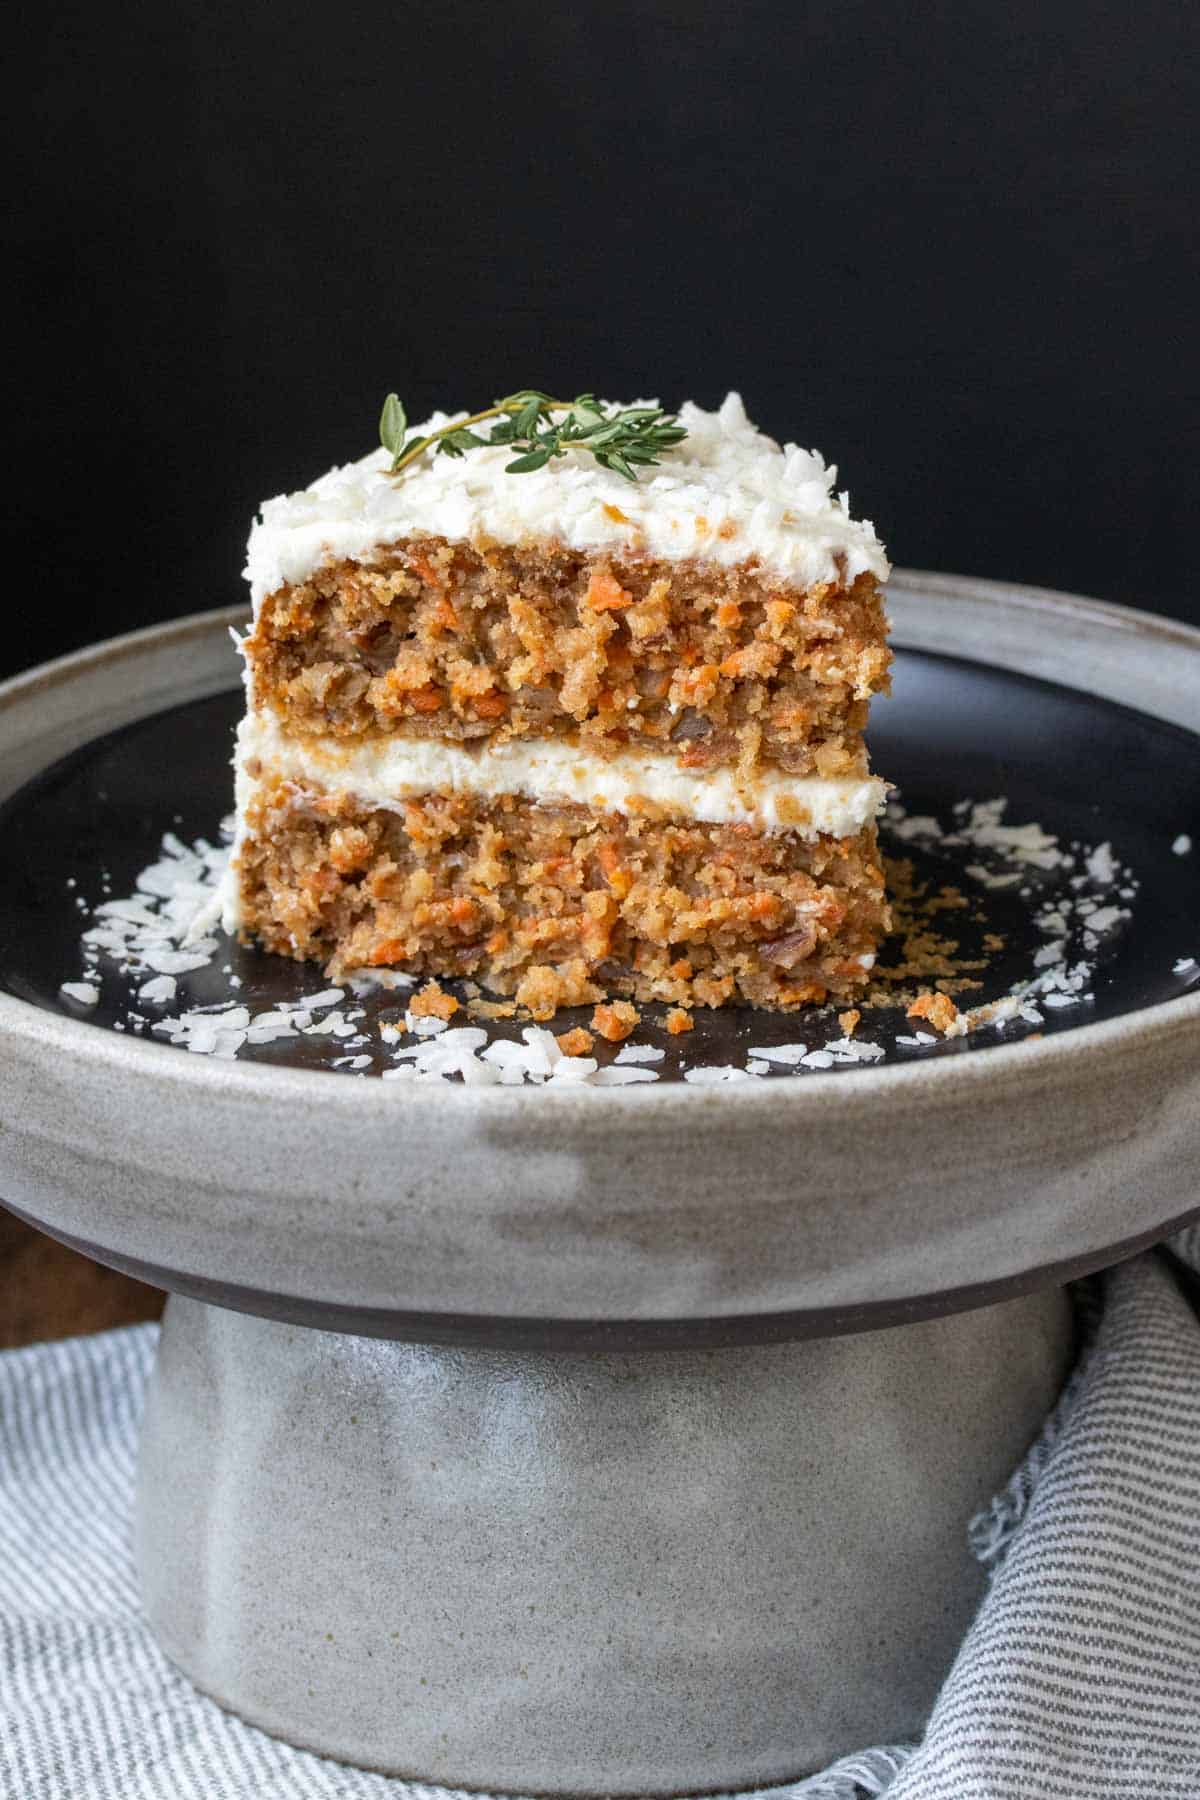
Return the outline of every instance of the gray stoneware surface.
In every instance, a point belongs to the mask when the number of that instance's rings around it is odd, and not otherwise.
[[[729,1334],[748,1316],[812,1313],[817,1330],[829,1330],[828,1309],[911,1302],[1087,1259],[1152,1236],[1197,1207],[1196,1119],[1200,1105],[1200,991],[1146,1011],[972,1054],[806,1080],[699,1087],[663,1083],[595,1092],[326,1079],[296,1070],[222,1062],[51,1014],[0,992],[0,1193],[46,1227],[130,1261],[292,1299],[298,1317],[305,1301],[493,1320],[612,1321],[718,1320]],[[1200,632],[1072,597],[946,577],[898,575],[890,589],[897,641],[1063,678],[1184,725],[1196,725]],[[114,725],[230,684],[229,612],[155,629],[67,660],[0,688],[0,794],[69,749]]]
[[[900,1329],[766,1347],[613,1355],[540,1354],[399,1344],[313,1332],[172,1298],[146,1420],[138,1510],[144,1604],[165,1649],[205,1689],[265,1729],[341,1758],[427,1780],[520,1793],[686,1793],[785,1780],[858,1746],[917,1733],[980,1596],[982,1577],[967,1548],[965,1521],[1004,1482],[1052,1403],[1069,1357],[1070,1311],[1060,1289]]]

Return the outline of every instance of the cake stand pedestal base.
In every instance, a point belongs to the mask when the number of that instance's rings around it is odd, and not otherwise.
[[[861,1745],[917,1732],[982,1592],[965,1525],[1021,1457],[1054,1400],[1070,1360],[1072,1328],[1066,1295],[1053,1288],[982,1310],[861,1335],[762,1347],[588,1354],[435,1347],[324,1333],[171,1298],[143,1431],[137,1548],[147,1614],[166,1652],[204,1691],[273,1734],[355,1764],[451,1785],[529,1793],[640,1794],[735,1788],[784,1780]]]

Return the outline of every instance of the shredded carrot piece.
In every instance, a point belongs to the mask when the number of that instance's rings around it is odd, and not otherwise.
[[[598,848],[597,859],[610,888],[618,899],[624,899],[628,894],[633,884],[633,877],[629,870],[622,865],[620,854],[616,846],[610,841],[606,841]]]
[[[414,554],[409,556],[409,563],[412,568],[427,585],[437,588],[442,586],[441,579],[426,558],[418,554]]]
[[[719,627],[726,630],[736,628],[741,622],[742,614],[738,603],[731,601],[726,601],[719,604],[716,610],[716,620]]]
[[[406,954],[407,947],[403,939],[396,938],[385,940],[375,947],[370,956],[369,961],[372,966],[381,966],[402,961]]]
[[[670,1035],[680,1035],[691,1031],[694,1027],[694,1021],[688,1012],[678,1008],[673,1008],[668,1011],[666,1018],[666,1029]]]
[[[507,697],[495,689],[475,699],[474,710],[477,716],[483,718],[497,718],[506,713],[508,706]]]
[[[414,709],[421,712],[433,712],[441,709],[443,702],[441,693],[433,685],[429,685],[411,693],[410,702]]]
[[[582,1027],[576,1027],[556,1036],[556,1041],[563,1054],[570,1057],[587,1056],[593,1048],[594,1042],[592,1034]]]
[[[633,595],[621,587],[613,576],[605,572],[597,571],[591,576],[586,596],[587,604],[596,612],[620,610],[632,604]]]

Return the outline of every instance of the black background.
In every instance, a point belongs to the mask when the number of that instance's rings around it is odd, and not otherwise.
[[[1198,620],[1196,135],[1200,12],[1178,0],[1127,5],[885,4],[621,0],[416,7],[184,4],[43,8],[7,89],[4,125],[16,163],[13,257],[23,309],[11,332],[6,671],[123,628],[236,599],[245,529],[256,503],[372,446],[381,395],[395,386],[414,415],[526,385],[715,402],[734,385],[764,428],[824,450],[899,562],[1065,587]]]

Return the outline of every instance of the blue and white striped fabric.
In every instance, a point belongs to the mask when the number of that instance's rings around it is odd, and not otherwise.
[[[992,1584],[933,1712],[923,1744],[865,1751],[819,1776],[771,1791],[771,1800],[1059,1800],[1200,1800],[1200,1326],[1171,1257],[1159,1253],[1108,1274],[1089,1347],[1041,1438],[1007,1489],[971,1527],[973,1544],[992,1571]],[[0,1800],[443,1800],[449,1791],[358,1772],[290,1748],[229,1716],[194,1690],[160,1654],[139,1613],[130,1542],[136,1431],[156,1330],[140,1328],[0,1355]],[[1174,1241],[1174,1256],[1200,1271],[1200,1227]]]

